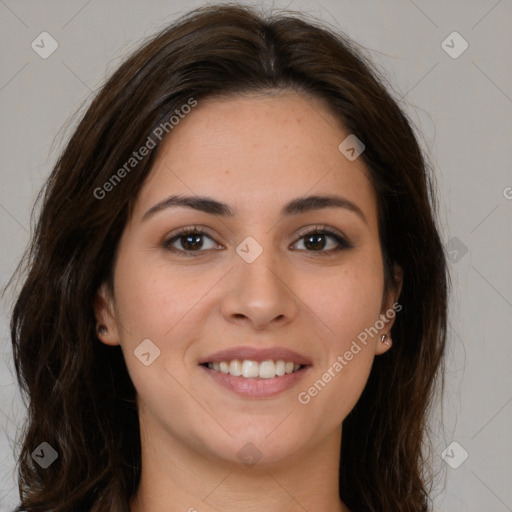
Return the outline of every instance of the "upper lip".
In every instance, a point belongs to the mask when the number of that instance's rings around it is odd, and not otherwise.
[[[270,360],[282,360],[303,365],[312,365],[311,361],[306,357],[292,350],[283,347],[261,348],[255,348],[247,346],[238,346],[218,351],[201,359],[198,364],[237,360],[251,360],[259,362]]]

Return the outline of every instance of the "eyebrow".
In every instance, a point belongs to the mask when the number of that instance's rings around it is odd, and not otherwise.
[[[235,215],[234,210],[227,204],[216,200],[207,196],[194,196],[172,195],[151,207],[142,217],[143,222],[158,212],[173,207],[185,207],[210,214],[231,217]],[[367,220],[361,208],[351,201],[343,197],[336,195],[311,195],[294,199],[284,205],[281,211],[281,216],[288,216],[301,214],[311,211],[334,207],[346,209],[355,213],[367,224]]]

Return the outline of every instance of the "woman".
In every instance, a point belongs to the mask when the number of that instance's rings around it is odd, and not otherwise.
[[[407,119],[364,58],[343,37],[296,15],[264,17],[247,7],[220,5],[196,9],[157,35],[121,65],[93,101],[54,168],[44,192],[42,209],[26,264],[27,276],[12,315],[12,340],[18,381],[28,397],[29,413],[18,462],[21,509],[28,511],[208,511],[212,510],[407,511],[429,511],[432,476],[425,447],[429,407],[442,380],[446,330],[447,270],[435,219],[435,194],[424,158]]]

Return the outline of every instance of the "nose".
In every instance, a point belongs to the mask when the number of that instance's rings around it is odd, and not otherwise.
[[[221,313],[228,322],[248,325],[255,330],[261,330],[276,325],[283,326],[296,318],[298,309],[298,299],[293,291],[293,282],[292,269],[269,249],[265,249],[255,260],[249,263],[237,255],[235,257],[235,267],[230,273],[229,279],[232,284],[227,289],[221,304]]]

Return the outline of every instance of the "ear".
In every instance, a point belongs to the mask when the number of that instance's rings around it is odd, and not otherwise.
[[[96,320],[96,334],[99,340],[108,345],[114,346],[120,344],[119,330],[117,325],[117,321],[115,317],[114,302],[109,289],[106,283],[103,283],[98,290],[93,301],[93,307]],[[100,329],[100,327],[105,327],[106,329]]]
[[[382,303],[382,307],[380,315],[380,320],[384,325],[378,332],[375,347],[375,355],[381,355],[392,347],[391,329],[395,321],[396,316],[402,308],[398,301],[403,285],[403,271],[402,267],[395,263],[393,272],[394,280],[387,294],[384,298]],[[381,340],[384,334],[386,337],[384,341]]]

